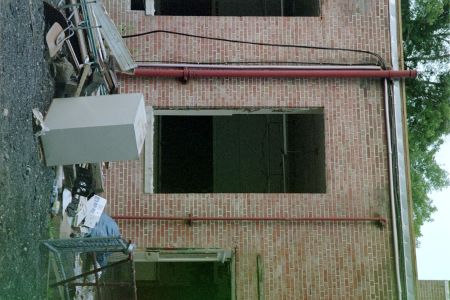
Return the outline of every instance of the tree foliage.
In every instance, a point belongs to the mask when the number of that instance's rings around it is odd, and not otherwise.
[[[449,21],[450,11],[450,0],[402,0],[403,29],[404,49],[406,56],[406,65],[409,67],[416,67],[421,63],[428,64],[433,61],[442,63],[449,62],[449,51],[450,41],[449,37],[450,31]]]
[[[417,237],[421,236],[420,228],[423,223],[431,220],[432,214],[436,209],[428,195],[431,191],[441,189],[449,185],[448,174],[435,162],[435,155],[443,141],[444,136],[450,134],[450,0],[402,0],[403,40],[406,67],[421,70],[420,75],[416,80],[406,81],[406,88],[411,169],[411,177],[415,230]]]

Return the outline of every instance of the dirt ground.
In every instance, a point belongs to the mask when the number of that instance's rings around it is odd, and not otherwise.
[[[45,166],[39,150],[39,140],[33,134],[32,108],[37,108],[42,112],[48,109],[53,93],[53,84],[45,58],[43,5],[42,1],[2,0],[0,4],[0,299],[44,299],[46,290],[45,281],[47,273],[47,259],[39,250],[39,241],[49,237],[49,208],[51,188],[54,177],[54,170]]]

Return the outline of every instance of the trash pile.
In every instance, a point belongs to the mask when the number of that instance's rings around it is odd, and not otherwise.
[[[51,62],[51,70],[56,82],[57,97],[71,97],[114,94],[119,90],[115,71],[125,72],[135,69],[136,65],[114,24],[100,1],[72,0],[60,1],[56,7],[44,1],[44,14],[46,23],[49,28],[45,39],[48,47],[48,51]]]
[[[44,1],[44,14],[47,31],[45,39],[48,49],[49,62],[51,71],[55,80],[55,97],[45,117],[37,109],[33,110],[37,135],[41,137],[43,152],[47,166],[55,166],[57,174],[52,191],[51,199],[52,215],[58,215],[62,211],[70,221],[78,236],[88,235],[103,216],[107,200],[97,195],[103,191],[103,161],[138,159],[144,142],[146,126],[146,116],[143,95],[137,94],[113,95],[118,93],[118,84],[116,72],[132,71],[136,66],[120,34],[100,1],[74,0],[61,0],[55,6],[49,1]]]
[[[56,281],[54,285],[64,299],[94,299],[94,292],[100,295],[101,285],[117,286],[113,279],[106,279],[103,272],[119,263],[108,264],[111,253],[129,256],[121,262],[130,261],[135,245],[122,239],[117,223],[104,212],[108,201],[99,195],[103,192],[103,169],[108,167],[110,161],[139,159],[146,135],[147,121],[143,94],[119,94],[116,72],[130,72],[137,67],[112,20],[99,0],[61,0],[55,6],[56,0],[44,1],[44,13],[46,28],[45,40],[48,48],[48,59],[51,73],[55,81],[55,94],[49,110],[45,114],[33,109],[35,133],[40,137],[43,155],[46,165],[55,167],[56,175],[50,197],[50,213],[61,218],[60,239],[43,241],[53,256]],[[130,293],[135,292],[135,283],[131,280]],[[67,251],[69,259],[65,259]]]
[[[52,216],[62,216],[62,226],[67,225],[71,238],[120,236],[119,227],[104,211],[108,201],[99,195],[103,190],[103,168],[107,166],[109,161],[138,159],[145,139],[146,123],[146,115],[143,94],[129,94],[119,95],[116,72],[130,72],[137,66],[117,29],[100,1],[74,0],[61,0],[54,6],[55,1],[44,1],[44,13],[46,28],[45,40],[48,48],[48,58],[51,72],[55,80],[55,95],[49,110],[45,115],[37,110],[33,110],[36,135],[40,136],[46,165],[56,167],[56,176],[50,198]],[[107,256],[102,256],[96,260],[102,265]]]
[[[70,237],[99,236],[91,233],[101,231],[101,229],[93,230],[99,223],[101,217],[110,219],[104,212],[103,213],[107,200],[94,193],[91,173],[87,164],[84,164],[76,167],[75,181],[71,190],[65,188],[62,195],[62,208],[63,218],[72,227],[73,231]],[[111,222],[102,222],[102,225],[112,228],[105,233],[105,237],[107,232],[114,234],[111,236],[116,236],[120,235],[118,229],[117,224],[111,219]]]

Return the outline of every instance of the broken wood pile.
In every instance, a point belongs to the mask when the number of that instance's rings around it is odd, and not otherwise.
[[[97,1],[75,0],[68,0],[65,2],[61,0],[56,7],[44,1],[44,16],[49,27],[46,37],[46,41],[51,62],[51,69],[56,82],[56,97],[71,97],[114,94],[118,92],[118,85],[115,71],[123,72],[133,70],[136,66],[129,51],[112,21],[101,2]]]

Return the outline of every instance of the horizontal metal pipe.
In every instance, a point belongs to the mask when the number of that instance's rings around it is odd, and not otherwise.
[[[131,76],[142,77],[164,77],[181,78],[185,80],[202,77],[208,78],[215,77],[236,77],[259,78],[384,78],[395,79],[408,77],[413,78],[417,76],[417,70],[396,71],[390,70],[352,70],[345,69],[339,70],[335,69],[329,70],[279,69],[225,69],[203,68],[155,68],[137,68]]]
[[[144,68],[148,67],[155,68],[196,68],[219,69],[276,69],[311,70],[376,70],[381,70],[381,66],[371,65],[280,65],[268,64],[264,65],[240,64],[208,64],[178,63],[138,63],[137,66],[139,68]]]
[[[284,222],[378,222],[384,225],[387,223],[387,219],[380,217],[250,217],[246,216],[240,217],[225,217],[203,216],[188,216],[184,217],[170,216],[131,216],[117,215],[112,217],[113,219],[118,220],[143,220],[166,221],[184,221],[190,223],[196,221],[236,221],[259,222],[275,222],[279,221]]]

